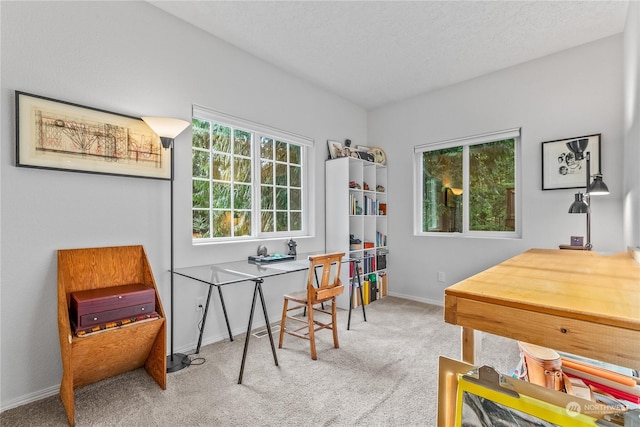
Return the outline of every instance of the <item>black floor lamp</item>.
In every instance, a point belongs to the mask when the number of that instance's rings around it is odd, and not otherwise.
[[[586,242],[583,249],[592,250],[591,235],[591,218],[590,199],[591,195],[598,195],[609,194],[608,186],[603,181],[600,173],[594,175],[594,179],[591,183],[590,166],[590,152],[586,151],[589,142],[588,138],[584,138],[565,143],[567,148],[574,153],[576,161],[582,160],[586,158],[586,188],[584,194],[580,192],[575,194],[575,199],[569,209],[569,213],[587,213],[586,221],[587,231]]]
[[[173,199],[174,189],[174,155],[173,144],[176,137],[189,126],[189,122],[180,119],[156,117],[142,117],[142,119],[160,138],[163,148],[171,150],[171,171],[170,186],[171,190],[170,203],[170,246],[171,250],[170,259],[170,298],[171,302],[170,315],[171,321],[170,332],[171,350],[166,363],[168,373],[174,372],[182,369],[190,365],[191,361],[187,355],[179,353],[174,353],[174,273],[174,224],[173,207],[174,203]]]

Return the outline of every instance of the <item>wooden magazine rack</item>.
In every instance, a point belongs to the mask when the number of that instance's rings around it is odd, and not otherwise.
[[[166,329],[164,313],[155,282],[144,248],[139,246],[130,246],[58,250],[58,323],[63,373],[60,389],[60,394],[70,426],[75,425],[74,390],[89,384],[144,366],[149,375],[155,380],[162,389],[166,389]],[[130,284],[141,283],[155,290],[158,318],[137,322],[81,337],[76,336],[72,330],[69,317],[70,297],[71,292]]]

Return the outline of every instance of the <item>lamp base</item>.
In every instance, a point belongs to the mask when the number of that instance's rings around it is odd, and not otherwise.
[[[167,355],[166,368],[167,373],[170,373],[178,371],[186,367],[190,366],[191,360],[186,354],[176,353],[168,356]]]

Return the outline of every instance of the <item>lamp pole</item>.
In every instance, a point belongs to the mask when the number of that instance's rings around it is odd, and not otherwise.
[[[163,146],[167,148],[166,144],[168,143],[171,156],[171,168],[170,191],[170,297],[171,301],[170,316],[171,320],[170,331],[171,341],[170,354],[167,358],[167,373],[176,372],[190,365],[191,361],[187,355],[180,353],[174,353],[174,276],[174,170],[175,166],[174,151],[174,140],[167,138],[161,138]]]
[[[177,136],[188,127],[190,123],[186,121],[178,119],[157,117],[142,117],[142,119],[160,138],[162,146],[165,150],[169,150],[171,156],[170,165],[170,273],[170,297],[171,301],[170,316],[171,323],[170,328],[170,354],[167,358],[166,363],[166,369],[167,373],[178,371],[190,365],[191,361],[187,355],[179,353],[174,354],[174,245],[174,174],[175,170],[174,149],[174,141]]]
[[[590,210],[591,212],[590,195],[590,152],[585,152],[586,160],[586,187],[585,198],[586,202],[589,207],[586,214],[586,241],[585,248],[590,251],[592,249],[591,238],[591,223],[590,216],[591,218]]]

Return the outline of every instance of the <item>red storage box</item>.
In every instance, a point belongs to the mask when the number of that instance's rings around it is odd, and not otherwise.
[[[155,309],[155,290],[142,284],[131,284],[126,285],[71,292],[70,320],[77,328],[97,325],[143,314],[153,313]]]

